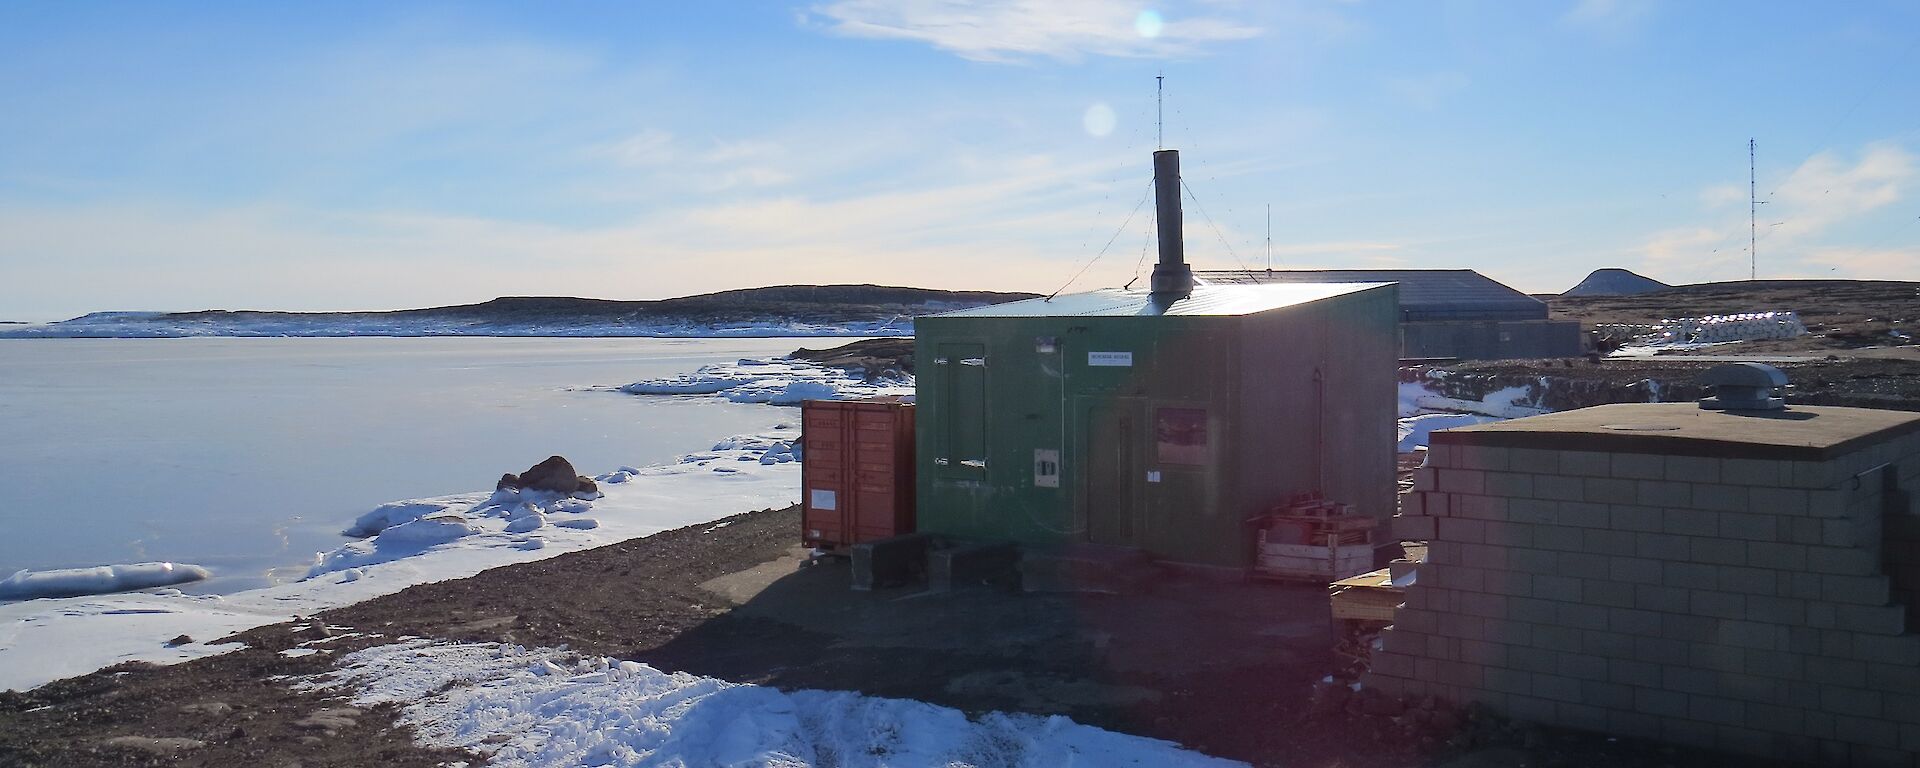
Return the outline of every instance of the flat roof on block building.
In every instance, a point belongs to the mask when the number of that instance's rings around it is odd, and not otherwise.
[[[1821,406],[1798,406],[1772,411],[1705,411],[1692,402],[1605,405],[1434,432],[1431,440],[1438,445],[1531,448],[1775,460],[1824,461],[1876,443],[1920,432],[1920,412]]]

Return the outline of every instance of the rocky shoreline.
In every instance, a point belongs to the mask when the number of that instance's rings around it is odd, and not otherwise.
[[[1364,696],[1330,707],[1320,682],[1329,672],[1330,625],[1323,589],[1256,582],[1223,582],[1168,575],[1143,594],[1014,594],[983,588],[931,595],[916,588],[850,593],[844,562],[811,566],[797,543],[798,510],[760,511],[438,583],[221,639],[247,644],[239,651],[171,666],[130,663],[23,692],[0,693],[0,766],[432,766],[485,763],[482,756],[417,744],[394,706],[357,706],[340,693],[302,687],[347,653],[412,637],[555,647],[782,690],[827,689],[919,700],[975,713],[995,711],[1065,714],[1080,723],[1177,742],[1202,752],[1259,765],[1473,766],[1526,763],[1577,766],[1651,766],[1710,763],[1717,757],[1651,744],[1468,718],[1414,716],[1440,711],[1427,702],[1375,702]]]

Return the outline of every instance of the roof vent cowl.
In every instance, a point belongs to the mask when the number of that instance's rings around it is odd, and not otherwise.
[[[1713,395],[1699,399],[1699,408],[1710,410],[1780,410],[1786,408],[1784,398],[1773,396],[1774,390],[1787,386],[1788,380],[1783,371],[1771,366],[1750,361],[1716,366],[1705,371],[1698,379],[1699,384],[1712,389]]]

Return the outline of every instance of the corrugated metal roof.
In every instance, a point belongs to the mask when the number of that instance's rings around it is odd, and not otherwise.
[[[1146,290],[1105,289],[1056,297],[1026,300],[939,314],[933,317],[1047,317],[1070,316],[1232,316],[1252,314],[1307,303],[1381,287],[1385,284],[1343,281],[1313,284],[1296,282],[1268,285],[1197,285],[1190,296],[1164,305],[1154,302]]]
[[[1403,320],[1547,319],[1549,310],[1545,303],[1472,270],[1225,270],[1196,272],[1196,277],[1205,282],[1217,285],[1243,285],[1364,282],[1368,283],[1391,282],[1400,284],[1399,299]]]

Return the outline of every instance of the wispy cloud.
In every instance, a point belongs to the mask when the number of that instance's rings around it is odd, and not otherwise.
[[[787,156],[783,145],[763,140],[713,140],[703,148],[688,147],[670,132],[649,128],[612,142],[590,147],[587,154],[610,160],[620,167],[648,172],[650,179],[660,180],[710,193],[722,192],[739,188],[775,187],[793,181],[795,175],[784,166]]]
[[[1758,244],[1764,267],[1761,274],[1811,276],[1837,273],[1850,276],[1892,279],[1920,279],[1920,249],[1851,246],[1837,241],[1890,205],[1902,201],[1920,177],[1915,156],[1897,145],[1883,142],[1866,145],[1853,160],[1831,150],[1809,157],[1780,183],[1761,210]],[[1716,220],[1710,224],[1664,230],[1650,236],[1637,249],[1643,270],[1705,280],[1735,279],[1747,274],[1749,231],[1745,185],[1723,184],[1710,185],[1701,192],[1701,200]]]
[[[0,210],[0,254],[20,255],[16,280],[0,286],[0,306],[33,308],[42,286],[76,278],[86,283],[91,307],[144,309],[251,308],[318,309],[388,308],[474,301],[500,295],[584,295],[611,298],[653,298],[757,285],[854,281],[937,287],[1051,290],[1093,253],[1077,248],[1099,195],[1086,180],[1106,177],[1111,163],[1062,164],[1032,157],[1012,174],[913,189],[838,196],[797,195],[664,207],[606,226],[577,226],[429,213],[336,211],[282,206],[235,208],[118,205],[17,207]],[[1078,285],[1119,284],[1133,260],[1110,256]],[[199,265],[190,273],[174,267],[188,261]]]
[[[1607,36],[1619,36],[1630,32],[1637,28],[1655,12],[1655,4],[1650,0],[1579,0],[1560,18],[1563,24]]]
[[[1769,238],[1795,239],[1819,234],[1839,223],[1871,212],[1898,201],[1916,178],[1915,158],[1897,145],[1882,143],[1867,146],[1857,162],[1850,165],[1840,156],[1831,152],[1822,152],[1807,160],[1780,186],[1770,204],[1780,207],[1769,212],[1778,220],[1785,219]]]
[[[1201,53],[1208,44],[1253,38],[1262,34],[1261,28],[1221,13],[1180,16],[1166,15],[1129,0],[841,0],[813,7],[802,20],[823,25],[828,32],[850,37],[920,41],[971,60],[1009,62],[1039,57],[1072,60],[1088,55],[1118,57],[1169,57]]]
[[[1810,250],[1803,261],[1814,267],[1801,276],[1812,277],[1841,277],[1871,279],[1895,279],[1920,281],[1920,247],[1823,247]]]
[[[1433,109],[1446,99],[1466,89],[1471,82],[1466,74],[1455,71],[1440,71],[1416,75],[1392,77],[1385,80],[1385,87],[1390,94],[1415,107],[1428,110]]]
[[[675,159],[673,135],[669,132],[655,129],[647,129],[607,145],[600,149],[600,153],[623,165],[634,166],[649,166],[665,164]]]

